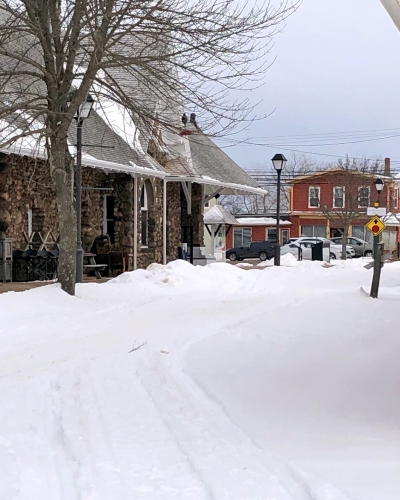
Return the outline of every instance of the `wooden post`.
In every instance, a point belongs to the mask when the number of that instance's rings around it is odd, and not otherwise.
[[[382,261],[383,249],[384,245],[382,243],[378,243],[377,248],[374,259],[374,267],[372,284],[371,288],[370,297],[374,298],[378,298],[379,284],[382,265]]]

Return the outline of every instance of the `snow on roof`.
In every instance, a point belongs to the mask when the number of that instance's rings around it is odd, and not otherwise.
[[[238,223],[241,225],[259,226],[272,225],[276,225],[276,219],[271,217],[259,217],[255,218],[251,217],[245,217],[241,218],[238,218]],[[290,221],[284,220],[280,220],[280,225],[283,226],[289,226],[292,224]]]
[[[388,212],[387,215],[382,218],[382,219],[386,226],[395,226],[400,227],[400,213],[392,213]]]
[[[204,223],[207,224],[220,224],[220,223],[224,224],[237,225],[238,221],[232,214],[219,205],[215,205],[207,211],[204,215]]]

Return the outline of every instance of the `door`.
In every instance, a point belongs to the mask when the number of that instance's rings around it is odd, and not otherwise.
[[[330,238],[337,238],[342,237],[343,231],[344,233],[344,228],[340,228],[342,230],[339,230],[339,228],[332,228],[330,230]]]

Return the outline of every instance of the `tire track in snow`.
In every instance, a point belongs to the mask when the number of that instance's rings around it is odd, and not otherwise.
[[[166,365],[162,363],[159,355],[148,356],[139,366],[138,373],[142,383],[157,406],[162,417],[174,437],[210,493],[212,499],[263,500],[269,499],[286,500],[350,500],[330,485],[320,485],[318,492],[298,473],[286,462],[262,451],[237,425],[233,423],[225,409],[183,372],[181,367],[185,351],[199,339],[204,339],[204,331],[209,325],[202,323],[203,334],[193,335],[184,342],[184,349],[177,349],[180,353],[178,357],[172,357]],[[215,312],[208,305],[207,312],[212,319],[213,312],[219,313],[219,328],[223,324],[224,331],[238,324],[230,307],[225,313],[219,304],[215,304]],[[250,307],[249,316],[253,318],[252,312],[261,315],[259,304],[253,303],[254,312]],[[286,304],[281,304],[275,309],[284,308]],[[210,328],[210,335],[217,333]],[[235,485],[227,488],[223,485]],[[217,482],[215,473],[218,469]],[[299,298],[298,305],[303,301]],[[181,322],[185,324],[184,317]]]

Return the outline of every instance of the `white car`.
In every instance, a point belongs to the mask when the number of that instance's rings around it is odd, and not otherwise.
[[[282,248],[282,254],[291,253],[297,257],[298,255],[298,246],[300,245],[302,249],[302,259],[311,259],[311,252],[312,244],[319,241],[330,244],[330,258],[334,260],[335,259],[341,259],[342,251],[341,245],[333,244],[329,239],[321,237],[300,237],[296,238],[291,238]],[[356,255],[354,249],[350,245],[346,245],[346,250],[347,258],[352,258]]]

